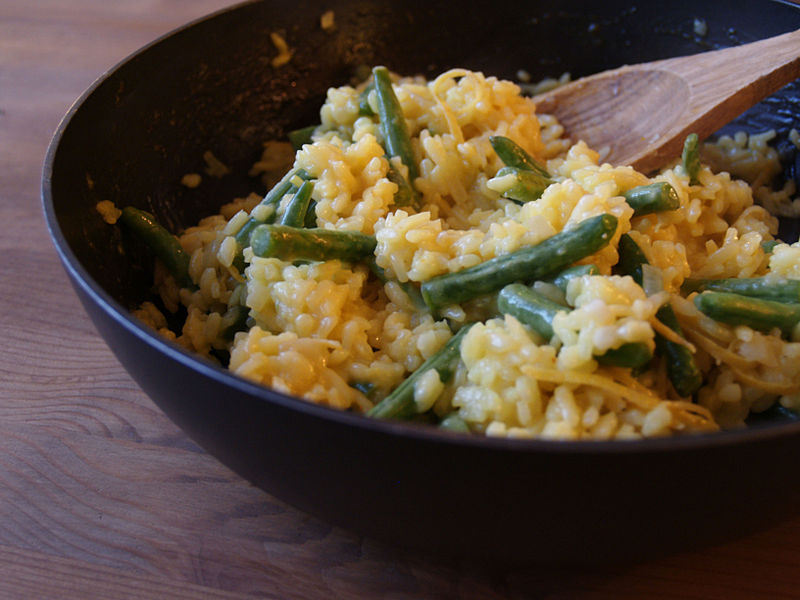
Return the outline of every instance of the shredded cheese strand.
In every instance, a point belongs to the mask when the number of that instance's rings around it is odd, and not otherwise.
[[[643,409],[650,410],[658,404],[659,400],[650,395],[639,392],[600,375],[586,373],[562,371],[528,365],[524,365],[519,368],[526,374],[537,380],[547,381],[558,384],[584,385],[605,390],[609,393],[625,399]]]
[[[465,76],[470,73],[464,69],[450,69],[437,77],[433,82],[431,86],[431,92],[435,100],[442,110],[447,121],[451,134],[455,137],[457,144],[461,144],[465,142],[462,130],[458,124],[457,119],[450,107],[439,97],[439,87],[447,80]]]

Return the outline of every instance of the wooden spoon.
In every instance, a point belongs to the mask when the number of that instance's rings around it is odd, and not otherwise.
[[[607,147],[610,151],[602,159],[612,164],[626,164],[646,173],[663,166],[680,155],[685,137],[693,132],[703,139],[773,92],[800,76],[800,30],[745,45],[688,56],[623,67],[589,76],[535,97],[537,112],[556,115],[573,141],[583,140],[592,148],[601,152]]]

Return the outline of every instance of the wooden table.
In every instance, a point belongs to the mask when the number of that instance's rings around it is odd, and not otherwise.
[[[98,336],[71,289],[47,235],[38,197],[41,166],[48,140],[68,106],[98,75],[141,45],[176,26],[229,4],[228,0],[2,0],[0,10],[0,218],[3,224],[0,329],[4,343],[0,364],[0,598],[241,598],[248,595],[270,598],[641,598],[800,598],[800,516],[777,527],[729,544],[635,566],[593,571],[562,569],[493,569],[480,565],[442,561],[434,564],[310,518],[247,484],[189,441],[137,387]]]

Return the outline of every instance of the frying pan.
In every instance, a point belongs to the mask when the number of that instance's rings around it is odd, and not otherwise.
[[[738,2],[735,11],[727,0],[676,0],[648,3],[567,1],[522,3],[498,0],[463,3],[315,0],[303,3],[278,0],[242,4],[182,28],[148,46],[99,79],[75,104],[56,131],[44,165],[42,192],[47,224],[70,280],[97,329],[138,384],[166,414],[220,461],[279,499],[331,523],[376,539],[435,555],[520,562],[588,564],[645,559],[744,535],[794,512],[800,485],[795,469],[800,448],[800,423],[790,420],[756,423],[750,428],[710,435],[634,442],[561,442],[491,439],[441,431],[421,425],[379,421],[315,405],[255,385],[158,337],[128,313],[151,294],[153,260],[149,254],[99,218],[94,207],[100,199],[147,209],[174,232],[190,226],[232,198],[263,189],[247,172],[267,140],[280,138],[290,129],[314,123],[328,87],[346,84],[360,66],[382,64],[402,74],[434,74],[456,65],[511,79],[523,68],[535,79],[570,72],[574,78],[611,67],[747,42],[800,27],[800,10],[788,4],[766,1]],[[739,126],[778,127],[784,136],[797,116],[797,90],[792,86],[754,112]],[[201,171],[206,149],[232,168],[232,174],[189,190],[180,184],[182,174]],[[295,53],[288,65],[274,69],[271,31],[281,33]],[[325,10],[334,10],[336,29],[323,32],[318,21]]]

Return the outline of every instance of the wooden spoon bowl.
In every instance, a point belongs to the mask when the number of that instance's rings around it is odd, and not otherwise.
[[[535,97],[538,112],[556,115],[573,141],[582,140],[602,154],[603,159],[613,164],[626,164],[646,173],[661,167],[679,155],[686,136],[694,131],[702,140],[773,92],[800,76],[800,30],[745,45],[688,56],[623,67],[589,76]]]

